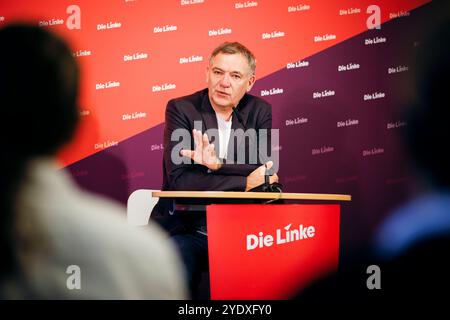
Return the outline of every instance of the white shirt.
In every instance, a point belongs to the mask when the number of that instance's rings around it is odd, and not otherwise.
[[[227,155],[228,144],[231,132],[232,121],[232,117],[227,121],[223,119],[216,113],[217,123],[218,123],[219,139],[219,158],[224,159],[226,159]]]

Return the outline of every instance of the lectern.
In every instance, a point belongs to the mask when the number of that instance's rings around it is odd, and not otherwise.
[[[340,201],[351,201],[350,195],[294,193],[226,192],[166,191],[151,191],[151,198],[166,197],[173,198],[182,210],[206,210],[208,237],[210,284],[211,299],[286,299],[300,289],[319,277],[337,269],[339,254],[339,237]],[[250,203],[249,202],[270,202],[280,200],[292,200],[309,203],[278,204]]]

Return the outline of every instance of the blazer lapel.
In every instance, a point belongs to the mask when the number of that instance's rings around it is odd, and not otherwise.
[[[218,127],[217,118],[214,109],[213,109],[209,100],[208,92],[206,89],[206,93],[203,98],[200,110],[201,115],[203,123],[202,126],[202,133],[204,133],[208,130],[211,129],[215,129],[218,134]],[[219,154],[220,150],[219,151],[220,146],[219,142],[217,137],[213,142],[215,147],[216,153]],[[211,143],[211,139],[212,140],[210,136],[208,136],[209,139]]]
[[[234,144],[235,143],[230,141],[233,137],[233,133],[237,130],[242,130],[242,132],[245,132],[245,128],[233,113],[232,121],[232,125],[231,127],[232,131],[230,135],[230,139],[228,145],[227,156],[227,160],[232,161],[236,163],[237,159],[238,153],[242,152],[246,152],[245,143],[243,147],[242,145],[244,139],[239,139],[236,147]],[[241,120],[245,125],[247,122],[247,118],[248,116],[246,110],[243,109],[246,103],[246,96],[245,94],[239,103],[235,110],[240,116]]]

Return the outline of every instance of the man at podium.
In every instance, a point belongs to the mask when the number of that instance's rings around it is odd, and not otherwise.
[[[169,101],[166,108],[164,138],[163,179],[162,191],[248,191],[264,184],[266,171],[272,167],[277,171],[278,161],[268,161],[271,150],[271,134],[272,118],[271,105],[259,97],[248,94],[255,82],[256,61],[252,52],[238,42],[224,42],[211,53],[206,71],[207,88],[187,96],[176,98]],[[174,213],[174,203],[171,199],[161,198],[150,216],[158,222],[172,235],[179,248],[184,260],[193,297],[196,298],[196,290],[201,274],[207,267],[207,239],[205,214],[196,214]],[[274,174],[268,178],[270,183],[278,182],[278,175]]]

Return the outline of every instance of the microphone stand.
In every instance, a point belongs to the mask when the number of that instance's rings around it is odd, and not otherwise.
[[[282,193],[280,187],[276,187],[276,189],[273,189],[270,183],[269,176],[269,169],[268,169],[266,164],[264,164],[265,168],[264,179],[264,183],[262,186],[262,192],[278,192]],[[247,131],[247,128],[243,122],[241,117],[237,111],[236,112],[236,107],[233,106],[232,109],[233,114],[237,119],[240,124],[241,124],[245,131]],[[250,136],[253,141],[251,134]]]

